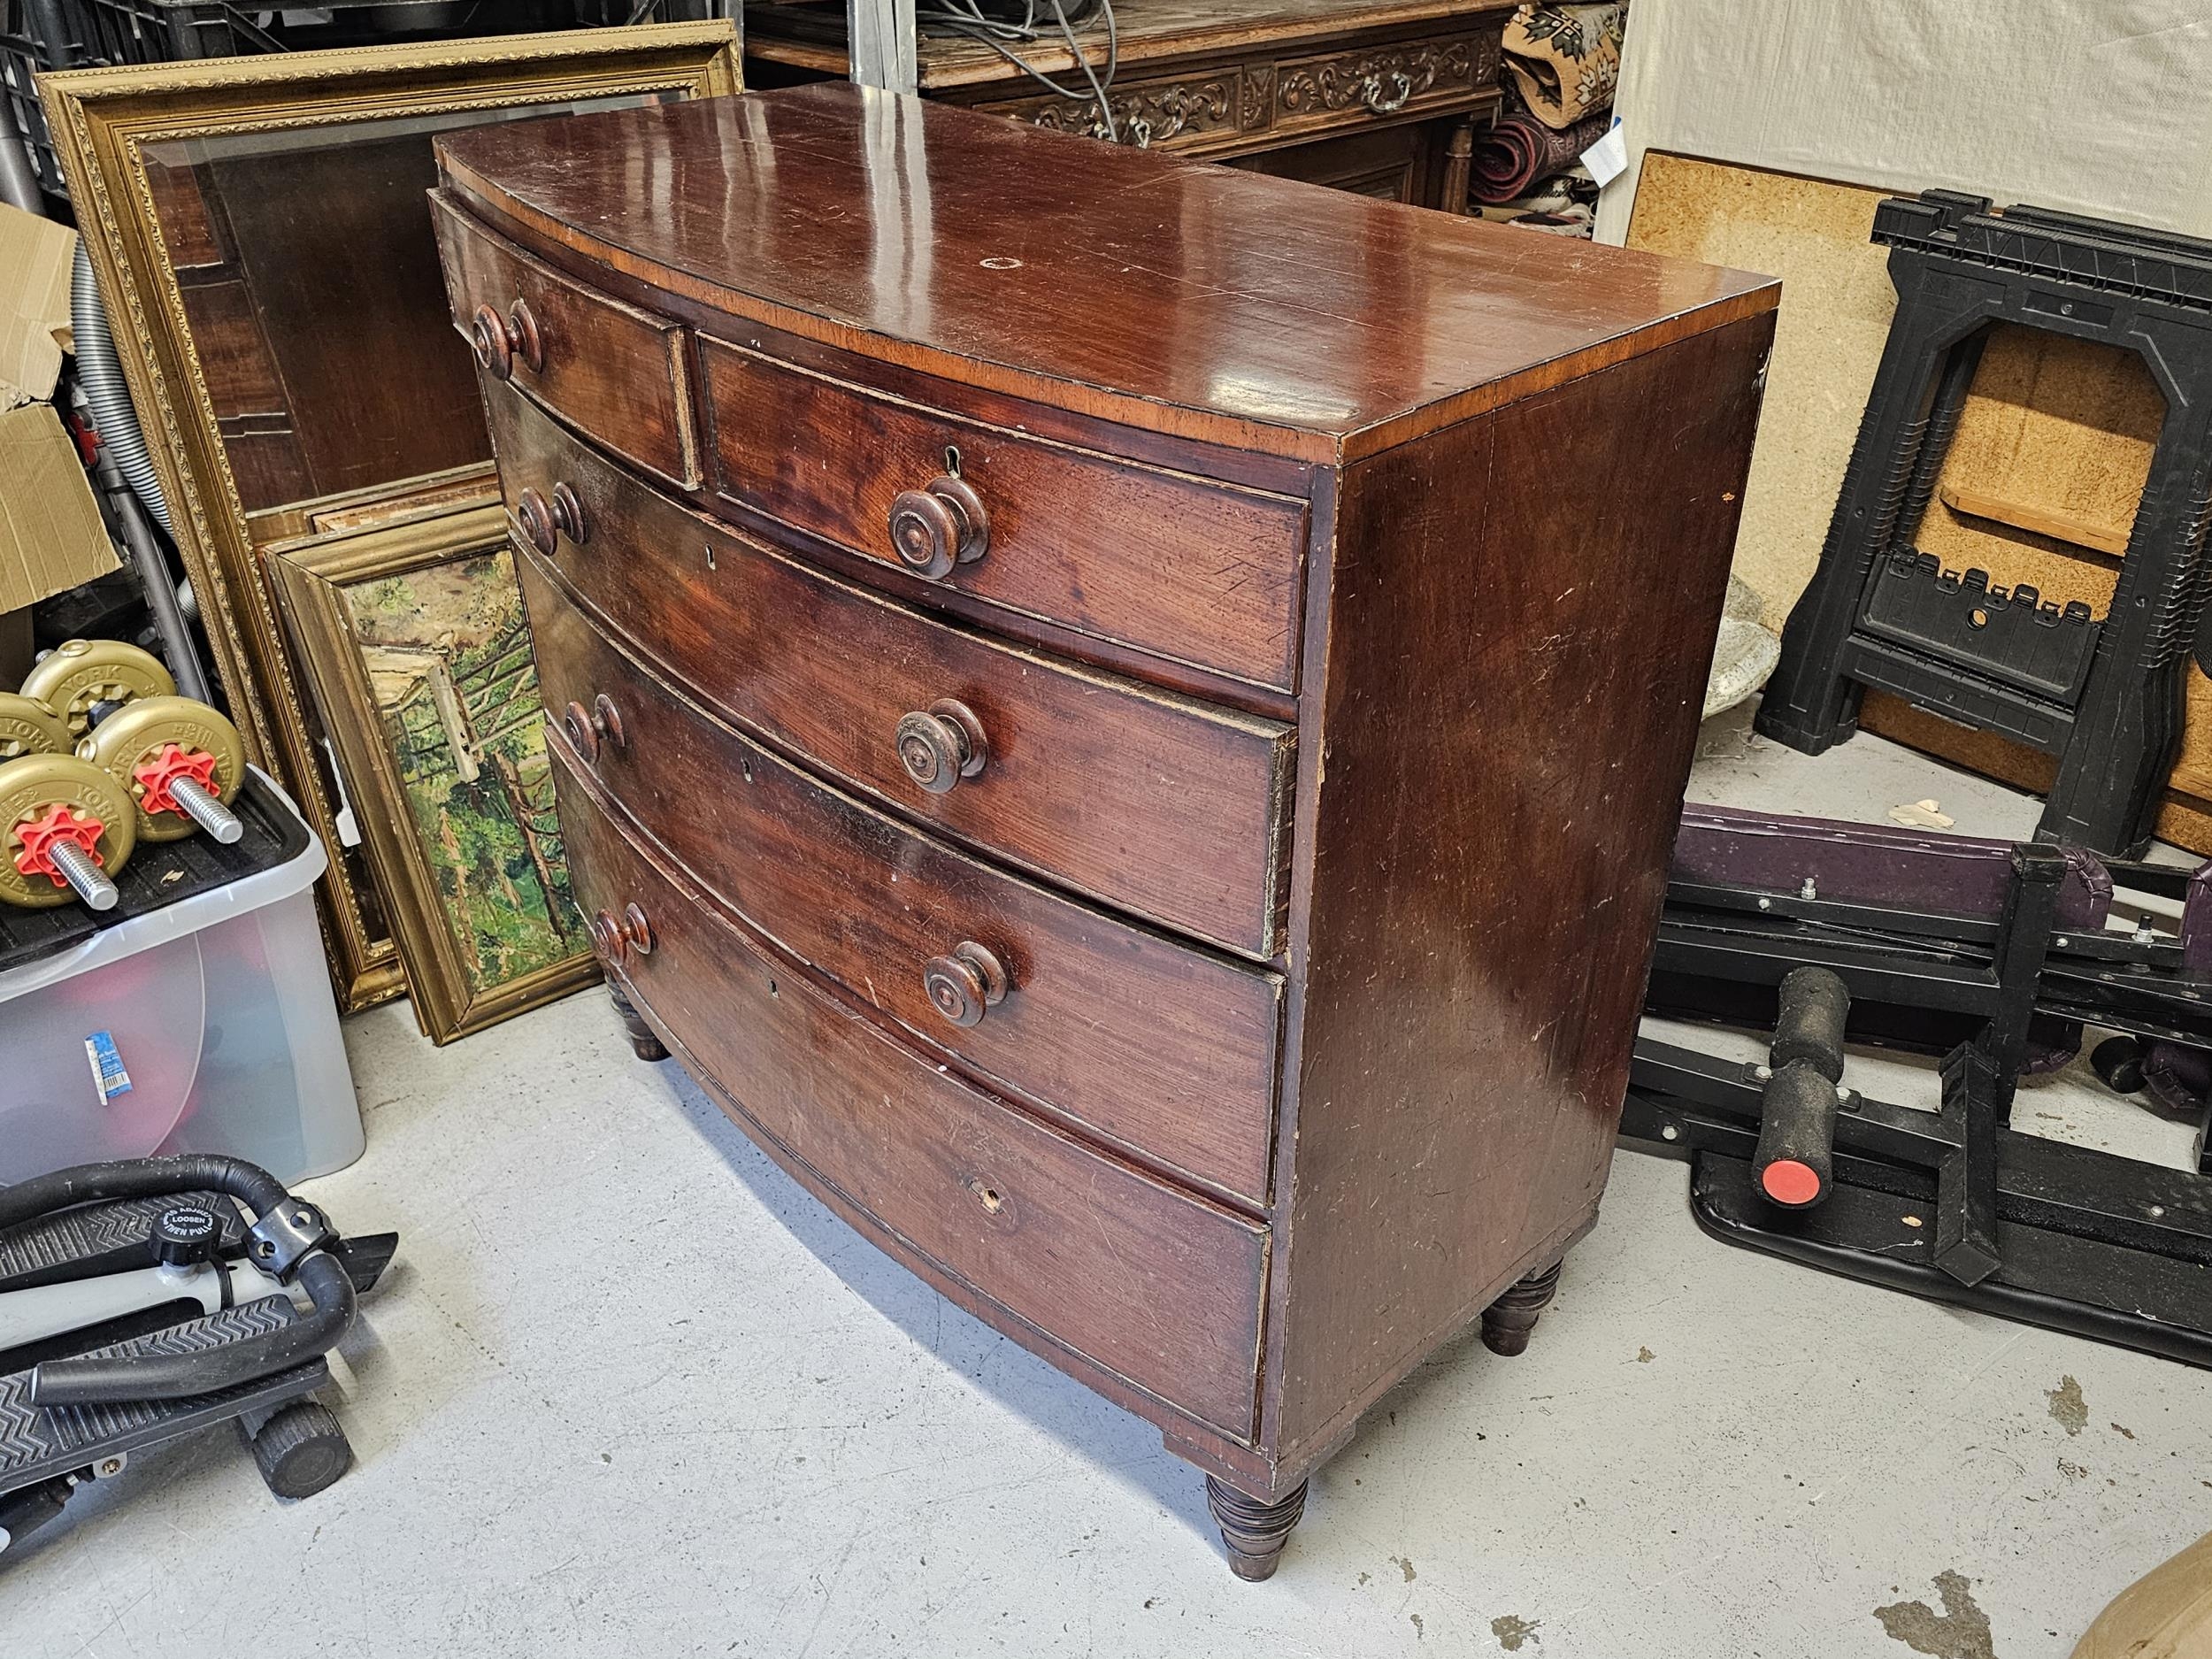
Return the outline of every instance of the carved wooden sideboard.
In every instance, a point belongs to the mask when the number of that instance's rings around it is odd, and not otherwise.
[[[1161,1430],[1200,1469],[1238,1572],[1264,1578],[1302,1510],[1307,1478],[1386,1389],[1477,1317],[1498,1351],[1517,1351],[1603,1188],[1738,515],[1777,290],[1762,278],[1490,227],[834,83],[489,128],[443,139],[436,216],[455,322],[474,344],[529,608],[575,887],[641,1054],[673,1050],[746,1133],[858,1231],[961,1305]]]
[[[1471,134],[1494,115],[1500,99],[1500,37],[1511,0],[1118,0],[1118,73],[1108,95],[1119,142],[1173,151],[1425,206],[1464,211]],[[1057,130],[1104,137],[1094,99],[1062,97],[1042,88],[993,48],[969,37],[924,31],[917,57],[922,94]],[[758,86],[846,74],[841,6],[755,6],[747,13],[747,76]],[[1064,45],[1049,40],[1017,47],[1022,57],[1066,87],[1081,86],[1082,75]],[[1077,32],[1094,65],[1105,61],[1105,30],[1095,19]]]

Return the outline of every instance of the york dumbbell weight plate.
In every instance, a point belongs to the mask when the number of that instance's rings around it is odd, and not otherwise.
[[[68,752],[73,739],[65,721],[38,700],[16,694],[0,692],[0,763],[33,754]]]
[[[243,777],[244,752],[237,730],[227,718],[208,705],[180,696],[159,695],[134,701],[104,718],[76,748],[77,756],[99,766],[127,789],[135,808],[136,836],[151,843],[173,841],[193,834],[197,827],[190,818],[176,810],[147,811],[142,804],[147,787],[134,775],[141,764],[157,759],[166,744],[214,757],[213,792],[226,805],[234,798]]]
[[[25,873],[16,861],[24,849],[18,827],[42,818],[58,804],[76,814],[98,819],[104,827],[95,849],[104,870],[111,879],[125,865],[136,841],[136,812],[125,789],[100,767],[70,755],[36,755],[0,764],[0,902],[35,909],[73,902],[74,893],[42,872]]]
[[[176,687],[167,669],[150,653],[127,642],[110,640],[73,640],[65,642],[35,664],[22,684],[20,694],[42,703],[66,723],[73,742],[90,730],[92,706],[100,702],[127,703],[142,698],[172,695]]]

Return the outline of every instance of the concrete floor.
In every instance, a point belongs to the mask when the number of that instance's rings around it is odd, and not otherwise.
[[[1307,1517],[1273,1583],[1243,1586],[1224,1568],[1195,1474],[1164,1453],[1156,1433],[945,1304],[793,1187],[676,1071],[632,1061],[602,997],[584,996],[437,1052],[392,1008],[352,1021],[349,1038],[370,1141],[360,1164],[310,1188],[347,1227],[401,1229],[405,1256],[344,1348],[344,1417],[359,1466],[317,1499],[278,1505],[227,1433],[146,1454],[0,1573],[0,1653],[8,1659],[262,1655],[1520,1655],[1560,1659],[2061,1655],[2113,1592],[2212,1525],[2212,1425],[2203,1375],[2168,1363],[1930,1305],[1723,1248],[1691,1224],[1684,1165],[1621,1153],[1599,1229],[1574,1255],[1529,1354],[1508,1363],[1463,1340],[1389,1397],[1315,1484]],[[1694,795],[1878,821],[1892,805],[1934,795],[1968,832],[2024,833],[2035,805],[1866,737],[1816,763],[1753,740],[1726,716],[1708,727]],[[2178,1160],[2186,1133],[2060,1079],[2033,1090],[2034,1113],[2054,1130]]]

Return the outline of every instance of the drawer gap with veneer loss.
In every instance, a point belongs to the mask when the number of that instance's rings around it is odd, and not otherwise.
[[[981,1094],[814,987],[800,968],[780,964],[620,831],[611,806],[557,749],[554,772],[578,898],[588,914],[626,918],[614,966],[634,999],[666,1033],[682,1034],[686,1064],[821,1186],[867,1212],[911,1249],[1011,1314],[1048,1342],[1075,1352],[1178,1410],[1242,1442],[1252,1439],[1268,1229],[1107,1157]]]
[[[795,757],[972,846],[1110,906],[1249,956],[1270,958],[1279,949],[1295,734],[1291,727],[1088,669],[932,618],[773,551],[650,490],[561,431],[525,399],[491,386],[487,399],[503,490],[527,546],[537,526],[550,563],[596,622],[706,705]],[[534,502],[563,499],[586,531],[582,542],[554,530]]]
[[[1101,454],[895,399],[701,334],[715,488],[726,498],[853,551],[1032,617],[1279,691],[1295,690],[1307,515],[1306,502]],[[950,515],[914,497],[933,495],[950,503]]]
[[[527,556],[518,561],[540,658],[541,697],[576,758],[656,843],[744,919],[918,1039],[1143,1161],[1257,1208],[1265,1207],[1282,984],[1279,977],[1174,942],[1067,900],[948,846],[821,783],[690,703],[601,635]],[[995,1002],[976,997],[961,950],[986,952],[1005,979]]]

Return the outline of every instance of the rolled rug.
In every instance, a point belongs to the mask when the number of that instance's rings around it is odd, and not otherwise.
[[[1563,172],[1606,133],[1610,113],[1601,113],[1563,130],[1555,130],[1525,111],[1505,117],[1475,138],[1471,161],[1470,196],[1479,204],[1496,204],[1525,196],[1538,180]]]
[[[1547,126],[1562,129],[1611,105],[1617,80],[1625,5],[1612,0],[1607,4],[1522,4],[1505,26],[1502,43],[1504,58],[1531,111]]]

